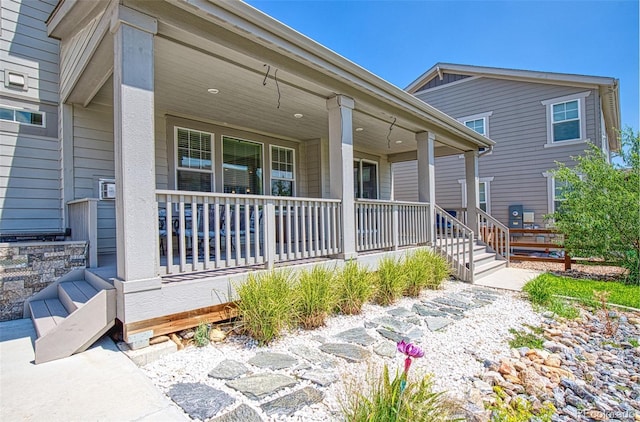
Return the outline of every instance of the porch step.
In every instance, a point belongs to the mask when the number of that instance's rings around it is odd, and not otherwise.
[[[474,282],[495,272],[501,269],[506,268],[506,261],[494,259],[492,261],[485,263],[481,265],[476,265],[474,268]]]
[[[51,286],[37,294],[28,301],[28,309],[38,337],[35,342],[35,363],[37,364],[66,357],[85,350],[110,329],[115,323],[115,289],[107,282],[95,277],[84,277],[84,273],[80,273],[76,271],[63,277]]]

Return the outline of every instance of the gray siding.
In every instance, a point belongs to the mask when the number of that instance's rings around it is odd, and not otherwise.
[[[416,91],[420,91],[440,86],[463,79],[470,77],[469,75],[462,75],[456,74],[444,73],[441,80],[438,75],[431,79]]]
[[[549,212],[547,180],[542,173],[555,168],[557,160],[572,165],[571,156],[581,155],[586,147],[585,143],[547,147],[547,129],[546,108],[540,101],[588,91],[588,89],[544,84],[485,78],[479,78],[435,90],[419,92],[417,97],[455,118],[488,112],[493,112],[488,119],[489,137],[497,142],[493,152],[479,159],[479,178],[494,178],[490,185],[490,198],[491,214],[503,222],[508,220],[508,205],[521,204],[527,209],[535,212],[536,224],[544,225],[543,216]],[[457,181],[464,178],[464,159],[459,156],[436,158],[436,200],[440,206],[447,208],[461,207],[462,199],[461,185]],[[404,187],[417,177],[416,164],[398,164],[395,179],[396,199],[409,199],[417,197],[417,188]],[[599,119],[599,101],[597,89],[592,91],[585,101],[587,138],[596,143],[600,142],[598,123]]]
[[[45,127],[35,127],[4,121],[0,121],[0,232],[6,233],[62,231],[63,227],[61,191],[61,167],[57,112],[58,94],[58,42],[47,37],[45,21],[55,6],[56,1],[24,0],[1,0],[0,5],[1,9],[0,60],[0,105],[45,112]],[[5,87],[4,80],[6,70],[25,75],[27,79],[27,90]]]

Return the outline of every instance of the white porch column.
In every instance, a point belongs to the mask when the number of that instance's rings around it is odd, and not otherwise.
[[[429,202],[429,214],[433,220],[430,224],[430,229],[429,238],[431,243],[435,243],[435,159],[434,152],[435,134],[428,132],[416,133],[417,149],[418,175],[418,198],[419,202]]]
[[[478,164],[478,150],[464,152],[465,164],[466,192],[467,196],[467,220],[466,225],[470,228],[477,234],[477,208],[479,208],[479,187]]]
[[[332,198],[342,200],[342,244],[343,256],[346,260],[356,256],[356,231],[353,170],[353,145],[352,112],[355,104],[353,99],[342,95],[338,95],[327,100],[327,108],[329,112],[329,162],[330,192]]]
[[[149,16],[120,5],[115,11],[111,24],[114,41],[114,65],[113,76],[114,98],[114,131],[116,204],[117,277],[124,281],[157,278],[156,255],[155,251],[158,237],[155,172],[154,115],[154,35],[157,31],[157,21]]]

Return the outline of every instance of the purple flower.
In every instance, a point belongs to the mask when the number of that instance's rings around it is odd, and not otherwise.
[[[403,340],[397,344],[397,350],[404,354],[408,357],[419,358],[424,356],[424,351],[419,347],[411,343],[407,343]]]

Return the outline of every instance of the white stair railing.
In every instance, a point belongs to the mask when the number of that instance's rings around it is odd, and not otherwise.
[[[435,204],[435,223],[436,245],[452,267],[455,274],[461,280],[473,283],[474,269],[474,261],[473,257],[474,249],[474,234],[473,230],[454,217],[445,210],[439,206]]]

